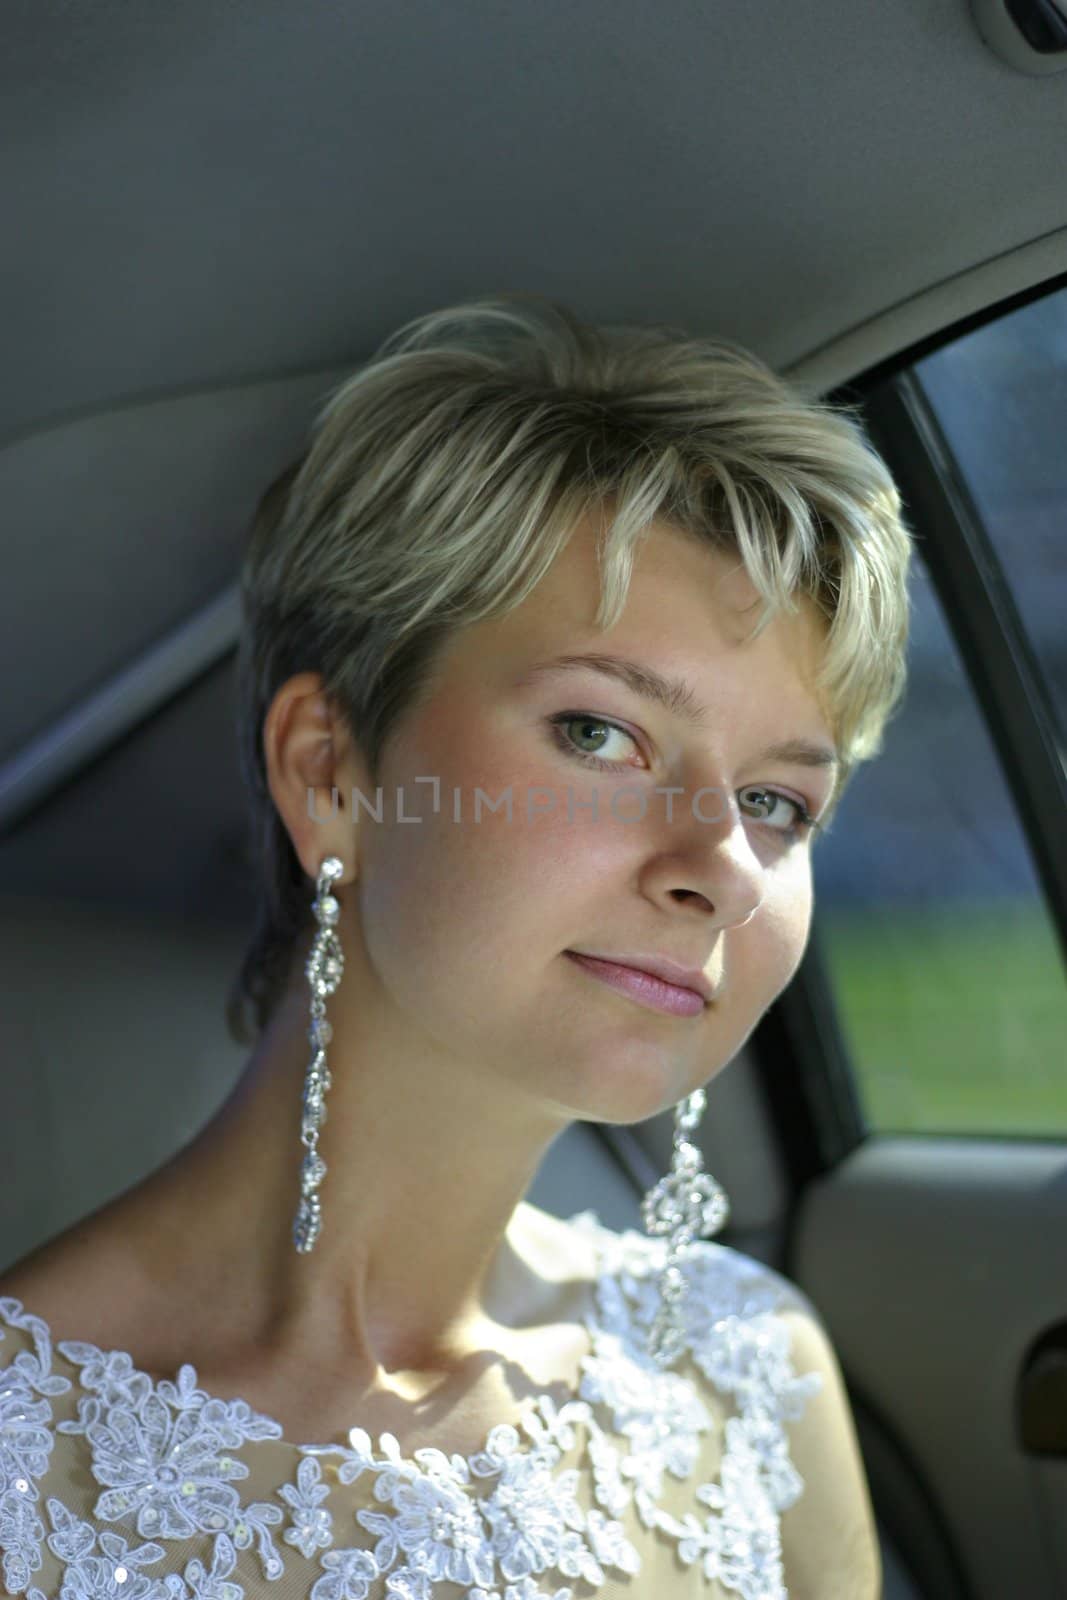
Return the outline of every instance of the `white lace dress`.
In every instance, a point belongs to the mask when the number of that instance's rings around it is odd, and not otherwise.
[[[295,1444],[285,1440],[278,1423],[239,1400],[216,1398],[200,1389],[191,1364],[159,1383],[135,1368],[129,1355],[70,1340],[54,1345],[47,1324],[15,1298],[0,1298],[0,1589],[33,1600],[347,1600],[617,1600],[637,1596],[655,1600],[785,1600],[778,1515],[797,1500],[804,1486],[790,1460],[785,1422],[799,1418],[822,1378],[793,1372],[783,1308],[810,1305],[785,1279],[729,1247],[701,1240],[688,1261],[687,1354],[669,1372],[660,1372],[644,1353],[643,1338],[658,1301],[657,1274],[666,1244],[631,1229],[617,1234],[587,1210],[570,1219],[598,1248],[597,1308],[585,1321],[591,1339],[577,1393],[558,1407],[546,1394],[530,1401],[520,1428],[498,1424],[470,1457],[425,1448],[406,1460],[388,1432],[375,1442],[357,1425],[342,1443]]]

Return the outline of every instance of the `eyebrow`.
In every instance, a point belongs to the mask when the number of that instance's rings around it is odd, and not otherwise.
[[[528,667],[515,687],[528,686],[544,678],[579,669],[592,670],[621,682],[636,694],[663,707],[698,729],[708,730],[711,720],[709,709],[697,701],[692,687],[684,679],[666,676],[648,665],[626,657],[600,653],[563,654]],[[798,737],[767,746],[756,758],[820,768],[837,768],[840,762],[834,749]]]

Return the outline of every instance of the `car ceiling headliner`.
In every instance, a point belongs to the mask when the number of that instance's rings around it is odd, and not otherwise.
[[[0,763],[14,761],[59,718],[233,583],[244,523],[257,493],[297,450],[318,399],[389,331],[417,314],[473,295],[520,288],[550,295],[597,321],[663,322],[740,341],[782,370],[823,368],[838,381],[904,343],[892,311],[1036,240],[1054,244],[1045,271],[1067,265],[1067,73],[1035,78],[1011,70],[981,42],[965,0],[820,0],[820,4],[495,4],[296,4],[291,0],[8,0],[0,78],[4,386],[0,387],[0,483],[6,564],[3,664],[21,690],[0,708]]]
[[[784,367],[916,290],[1067,223],[1063,162],[1067,77],[1031,78],[1008,69],[983,44],[962,0],[821,0],[816,4],[516,4],[336,3],[23,0],[6,8],[0,110],[8,369],[18,373],[0,395],[2,434],[130,396],[357,361],[394,324],[438,304],[487,288],[536,288],[611,320],[666,318],[703,332],[725,331]]]

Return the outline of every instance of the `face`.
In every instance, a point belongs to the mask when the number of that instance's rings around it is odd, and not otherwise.
[[[808,601],[794,617],[777,617],[754,643],[743,641],[758,610],[758,595],[735,558],[721,556],[668,525],[657,524],[637,550],[626,607],[615,628],[601,633],[593,625],[599,594],[594,523],[586,521],[531,596],[509,615],[471,626],[449,641],[430,699],[396,729],[382,763],[383,821],[359,817],[355,881],[343,892],[342,938],[405,1037],[498,1081],[503,1074],[537,1093],[549,1115],[627,1123],[654,1115],[708,1081],[731,1059],[797,968],[808,936],[812,900],[810,834],[796,823],[805,809],[817,817],[830,800],[833,770],[760,755],[766,747],[796,738],[832,748],[828,725],[810,688],[825,628]],[[716,997],[695,1016],[656,1012],[599,981],[564,952],[604,956],[656,953],[705,972]],[[702,727],[590,667],[530,675],[536,663],[584,652],[611,654],[687,681],[706,718]],[[433,786],[418,777],[439,779],[440,808],[434,813]]]

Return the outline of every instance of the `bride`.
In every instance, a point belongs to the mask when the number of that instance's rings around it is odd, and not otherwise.
[[[523,1199],[550,1145],[575,1119],[628,1125],[678,1107],[675,1166],[645,1217],[666,1238],[644,1375],[682,1365],[687,1243],[722,1226],[726,1199],[690,1149],[706,1086],[736,1054],[801,962],[812,915],[812,852],[857,764],[873,757],[904,685],[909,540],[892,480],[850,416],[800,397],[739,347],[663,329],[598,330],[536,296],[504,295],[425,316],[401,329],[330,398],[301,461],[264,498],[245,555],[237,704],[261,914],[230,1000],[230,1029],[252,1050],[235,1091],[215,1119],[158,1172],[6,1273],[0,1291],[71,1349],[128,1352],[147,1381],[164,1383],[190,1362],[203,1394],[245,1402],[279,1425],[281,1440],[391,1437],[403,1464],[427,1448],[470,1459],[494,1427],[519,1424],[530,1396],[577,1394],[601,1264],[596,1231],[551,1216]],[[730,1563],[703,1538],[704,1593],[873,1600],[880,1584],[874,1523],[841,1375],[825,1330],[800,1294],[784,1315],[796,1370],[823,1380],[785,1436],[804,1491],[786,1508],[761,1588],[758,1539]],[[696,1595],[689,1566],[652,1567],[655,1533],[632,1523],[642,1571],[673,1574],[630,1593]],[[727,1398],[685,1357],[707,1414],[726,1420]],[[544,1589],[497,1583],[493,1597],[565,1593],[546,1557]],[[426,1576],[390,1593],[487,1595],[486,1588],[427,1587]],[[752,1262],[705,1244],[707,1262]],[[378,1594],[352,1582],[318,1594]],[[98,1485],[77,1506],[89,1525]]]

